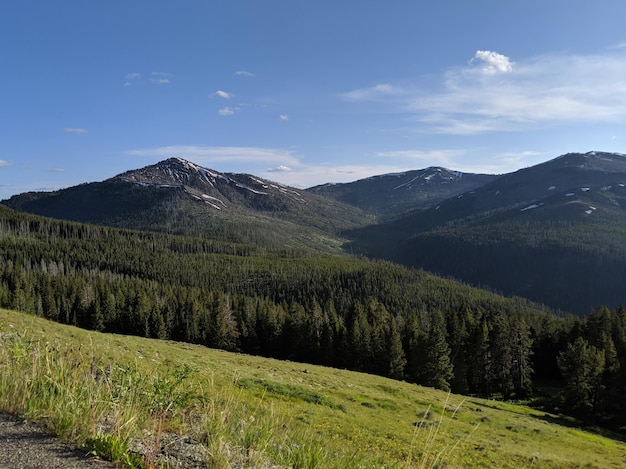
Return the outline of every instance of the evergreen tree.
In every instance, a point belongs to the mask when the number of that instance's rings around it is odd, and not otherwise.
[[[411,312],[405,317],[402,332],[402,341],[406,356],[405,377],[409,382],[420,383],[420,370],[423,358],[421,355],[421,344],[422,336],[419,325],[418,313]]]
[[[404,375],[404,372],[407,361],[405,357],[400,334],[395,318],[392,317],[389,326],[389,330],[387,340],[387,345],[388,369],[385,376],[396,379],[402,379]]]
[[[489,345],[490,353],[493,370],[493,379],[494,391],[499,391],[505,400],[509,399],[513,390],[513,352],[508,318],[498,311],[490,318]]]
[[[531,393],[532,387],[532,375],[533,371],[531,362],[532,348],[532,340],[529,327],[524,319],[519,317],[511,317],[510,337],[512,360],[513,367],[512,371],[513,385],[515,396],[519,399],[525,398]]]
[[[371,329],[362,303],[354,303],[351,312],[349,331],[349,337],[348,341],[350,356],[350,361],[348,366],[352,369],[359,371],[366,371],[369,364],[369,361],[372,356],[371,349]]]
[[[570,344],[557,357],[558,365],[566,385],[565,391],[566,403],[576,415],[583,419],[587,423],[594,423],[598,417],[597,412],[601,404],[602,388],[602,376],[605,365],[605,353],[589,343],[584,338],[580,337]]]
[[[440,310],[435,310],[429,314],[428,319],[427,326],[422,334],[421,343],[423,360],[420,373],[420,380],[421,384],[444,390],[450,390],[450,381],[453,376],[453,368],[450,359],[450,349],[446,337],[446,327],[444,317]]]
[[[494,374],[492,354],[492,350],[489,344],[489,328],[486,316],[484,314],[477,324],[476,324],[468,338],[466,353],[468,365],[468,383],[470,387],[470,391],[485,397],[491,397],[494,378]]]

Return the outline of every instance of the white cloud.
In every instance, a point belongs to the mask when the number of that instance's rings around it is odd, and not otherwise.
[[[237,108],[225,107],[218,110],[218,114],[222,116],[231,116],[235,114],[237,110]]]
[[[388,98],[392,96],[396,96],[403,93],[404,91],[390,84],[378,84],[371,87],[354,90],[340,95],[345,99],[351,101],[373,101]]]
[[[289,167],[284,165],[279,165],[279,166],[272,168],[268,168],[267,171],[270,172],[288,172],[292,171],[292,168]]]
[[[68,127],[63,129],[63,131],[67,133],[80,134],[84,134],[88,133],[88,130],[83,128],[70,128]]]
[[[234,72],[234,75],[239,76],[254,77],[255,75],[256,74],[247,71],[242,70]]]
[[[124,87],[128,87],[132,86],[134,82],[140,80],[141,78],[141,74],[137,72],[131,72],[133,73],[128,73],[126,76],[126,80],[123,84]]]
[[[513,65],[508,57],[492,51],[477,50],[473,59],[469,62],[479,61],[483,62],[482,72],[488,74],[511,72],[513,69]]]
[[[276,181],[293,187],[306,188],[327,183],[334,183],[349,182],[381,174],[396,173],[414,169],[409,166],[387,165],[344,165],[318,164],[312,165],[302,164],[288,171],[278,171],[274,168],[268,169],[263,173],[258,174],[263,178]]]
[[[437,91],[423,90],[404,103],[403,110],[412,112],[422,131],[431,132],[468,135],[485,132],[526,130],[542,126],[578,123],[593,123],[622,122],[626,120],[626,58],[622,53],[583,56],[565,55],[542,56],[520,61],[509,73],[474,73],[473,68],[451,70],[444,77],[443,88]]]
[[[626,49],[614,48],[608,52],[589,55],[542,55],[512,62],[507,56],[491,51],[478,51],[467,65],[446,70],[439,78],[439,85],[427,86],[422,83],[413,85],[387,83],[354,90],[341,95],[345,100],[354,102],[369,101],[379,106],[386,106],[385,113],[391,110],[408,121],[414,132],[467,135],[490,132],[517,131],[573,124],[626,123]],[[433,83],[430,76],[427,83]]]
[[[0,167],[12,166],[11,165],[13,164],[11,163],[10,163],[4,160],[0,160]]]
[[[527,150],[526,151],[510,152],[505,152],[486,155],[476,152],[469,156],[456,159],[449,168],[469,173],[498,174],[503,174],[518,170],[518,169],[535,165],[545,161],[555,156],[550,153]]]
[[[376,153],[379,163],[337,164],[333,162],[321,163],[309,163],[290,149],[255,147],[220,147],[189,145],[173,145],[160,147],[139,149],[126,152],[132,156],[156,158],[160,160],[172,157],[180,157],[200,165],[222,171],[251,173],[261,177],[294,187],[304,188],[327,183],[349,182],[377,175],[402,172],[429,166],[444,166],[450,169],[472,173],[501,174],[515,170],[522,166],[528,166],[544,160],[547,154],[531,151],[511,152],[485,156],[479,151],[460,150],[449,149],[424,151],[414,150],[380,152]]]
[[[439,165],[446,166],[451,164],[457,158],[463,155],[466,151],[462,150],[434,150],[430,151],[414,150],[400,150],[398,151],[389,151],[376,153],[377,157],[396,159],[407,159],[424,163],[430,166],[435,165]]]
[[[154,84],[170,84],[171,82],[171,78],[174,76],[170,73],[166,72],[152,72],[151,75],[150,81]]]
[[[221,98],[229,100],[230,99],[234,96],[233,95],[227,92],[222,90],[219,90],[215,92],[215,95]]]
[[[261,163],[264,167],[271,166],[278,166],[282,165],[292,167],[299,166],[299,160],[295,157],[291,151],[282,149],[255,147],[219,147],[184,145],[175,145],[171,146],[132,150],[128,152],[132,156],[145,156],[163,158],[167,158],[177,156],[189,160],[198,164],[207,164],[228,162],[229,163]]]
[[[411,166],[387,165],[354,165],[308,164],[302,161],[292,150],[276,148],[250,147],[219,147],[184,145],[174,145],[154,148],[135,149],[127,153],[133,156],[148,157],[164,159],[176,156],[183,158],[203,166],[225,171],[242,172],[248,172],[267,179],[272,180],[295,187],[308,187],[329,182],[347,182],[379,174],[396,172],[408,170]],[[216,165],[221,167],[228,166],[228,169],[217,169]]]
[[[287,121],[289,120],[289,116],[285,114],[281,114],[280,116],[279,114],[279,119],[283,121]]]

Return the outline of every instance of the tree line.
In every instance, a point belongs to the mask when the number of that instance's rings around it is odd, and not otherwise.
[[[281,250],[195,238],[102,227],[47,219],[19,213],[0,206],[0,305],[93,330],[191,342],[228,350],[373,373],[429,386],[488,397],[525,398],[533,394],[533,383],[562,374],[564,408],[587,421],[612,421],[625,411],[610,397],[626,388],[621,363],[626,363],[626,326],[623,310],[599,309],[585,319],[556,316],[520,298],[510,299],[394,264],[339,256],[321,256],[294,250]],[[580,377],[575,371],[581,369],[573,359],[588,356],[590,373]]]

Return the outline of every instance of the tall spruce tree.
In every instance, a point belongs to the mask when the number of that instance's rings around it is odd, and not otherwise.
[[[433,310],[429,315],[427,326],[423,332],[422,345],[424,358],[420,375],[422,384],[444,390],[450,390],[450,382],[453,376],[453,371],[452,364],[450,360],[450,348],[447,341],[445,319],[440,310]]]
[[[602,388],[602,377],[605,366],[605,355],[603,351],[590,344],[583,337],[579,337],[572,343],[568,344],[565,350],[559,353],[557,360],[561,373],[566,384],[565,392],[566,404],[575,414],[589,424],[595,423],[598,417],[597,412],[601,406]]]

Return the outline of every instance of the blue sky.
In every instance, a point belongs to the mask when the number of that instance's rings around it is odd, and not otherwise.
[[[107,178],[175,155],[222,172],[246,172],[300,188],[327,182],[346,182],[373,175],[437,165],[468,172],[504,173],[544,161],[569,151],[626,151],[626,3],[622,0],[441,0],[437,2],[353,0],[214,0],[106,0],[2,0],[0,7],[0,199],[26,191],[55,189]]]

